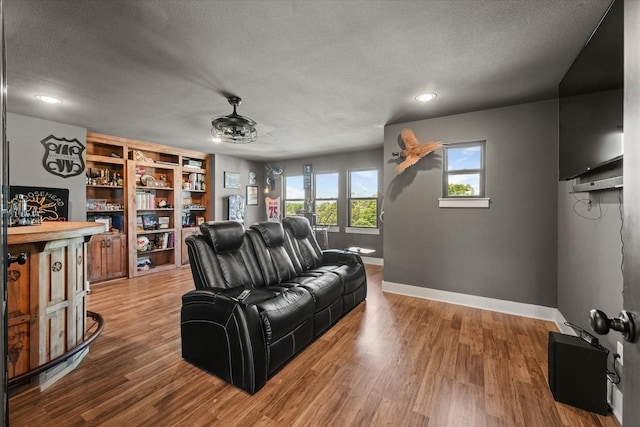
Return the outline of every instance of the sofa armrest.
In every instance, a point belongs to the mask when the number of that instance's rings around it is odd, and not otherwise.
[[[348,264],[352,265],[357,264],[364,265],[360,255],[354,252],[334,249],[328,250],[322,250],[322,257],[323,265],[339,265]]]
[[[204,289],[187,292],[182,298],[181,323],[182,345],[182,357],[193,364],[252,394],[259,390],[267,381],[268,359],[260,315],[255,305],[238,301],[231,291],[236,290]]]

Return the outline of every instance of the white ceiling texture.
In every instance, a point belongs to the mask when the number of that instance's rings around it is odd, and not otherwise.
[[[449,1],[357,0],[331,1],[265,0],[4,0],[7,54],[8,112],[80,126],[95,132],[255,160],[283,159],[381,147],[385,125],[556,97],[559,82],[608,7],[609,0],[453,0]],[[210,131],[212,116],[231,114],[226,95],[240,96],[243,101],[237,112],[258,122],[258,140],[250,145],[212,144]],[[42,104],[33,97],[42,93],[64,99],[61,105]],[[420,92],[436,92],[439,96],[431,103],[419,104],[413,97]]]

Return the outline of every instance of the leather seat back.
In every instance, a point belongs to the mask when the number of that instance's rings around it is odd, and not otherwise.
[[[271,222],[265,221],[253,224],[247,232],[252,243],[264,281],[268,285],[272,285],[285,282],[296,277],[297,273],[292,260],[284,245],[287,237],[281,224],[277,222]]]
[[[255,267],[257,263],[251,244],[245,234],[243,225],[234,221],[212,221],[201,225],[202,236],[191,236],[185,239],[188,251],[196,289],[211,288],[220,288],[225,289],[242,286],[247,287],[263,286],[262,278],[257,272]]]
[[[290,216],[283,219],[282,223],[291,243],[293,255],[297,257],[302,267],[303,271],[311,270],[319,267],[323,265],[322,257],[323,259],[322,251],[317,242],[314,236],[309,222],[307,218],[300,216]]]

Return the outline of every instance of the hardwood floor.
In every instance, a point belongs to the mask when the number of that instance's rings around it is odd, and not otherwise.
[[[555,402],[547,385],[547,333],[556,329],[554,323],[380,292],[382,267],[367,265],[369,287],[367,299],[275,375],[261,391],[251,396],[192,366],[180,359],[180,295],[194,288],[188,266],[172,271],[94,286],[89,297],[89,308],[102,314],[107,322],[104,332],[91,346],[89,354],[77,369],[43,392],[34,389],[10,393],[10,426],[69,426],[92,425],[117,426],[384,426],[572,426],[619,426],[613,416],[604,417]]]

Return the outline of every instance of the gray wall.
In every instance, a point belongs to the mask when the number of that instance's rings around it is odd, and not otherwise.
[[[378,169],[378,174],[380,194],[378,198],[379,210],[382,205],[383,171],[383,149],[375,149],[354,152],[281,161],[277,163],[283,168],[283,175],[303,175],[303,165],[312,164],[312,173],[338,172],[340,189],[338,203],[338,214],[339,232],[329,232],[329,248],[343,248],[353,246],[374,249],[376,252],[368,256],[376,258],[384,258],[383,235],[383,223],[379,222],[380,235],[345,233],[345,227],[347,223],[348,174],[349,170],[368,169]],[[280,197],[282,193],[282,179],[278,179],[275,191],[271,193],[271,197]],[[309,192],[308,197],[313,197]]]
[[[556,307],[557,237],[557,211],[558,107],[557,100],[552,100],[386,126],[384,148],[386,198],[385,203],[385,281],[551,307]],[[394,168],[399,161],[391,154],[400,150],[399,133],[405,127],[412,129],[421,141],[440,140],[446,143],[486,140],[486,195],[492,199],[490,209],[438,208],[438,199],[442,194],[442,167],[441,150],[424,159],[400,176],[396,176]]]
[[[623,278],[621,269],[622,255],[620,204],[619,200],[621,190],[611,190],[587,193],[571,193],[573,181],[560,181],[558,189],[558,308],[566,320],[590,331],[589,322],[589,311],[593,308],[601,309],[611,316],[617,315],[622,308],[622,296]],[[611,334],[600,338],[608,348],[615,350],[615,342],[622,338],[616,334]],[[586,204],[591,199],[591,211]]]
[[[7,118],[7,139],[10,144],[9,167],[10,179],[10,185],[48,187],[69,189],[69,221],[86,221],[86,177],[85,172],[73,177],[63,178],[50,173],[42,166],[42,160],[46,150],[40,141],[52,134],[58,138],[77,139],[86,148],[86,129],[74,126],[8,113]]]
[[[211,196],[213,204],[213,218],[207,219],[222,220],[228,220],[228,196],[234,194],[241,195],[245,200],[245,220],[244,225],[247,227],[256,222],[266,219],[264,196],[263,192],[264,188],[264,166],[262,163],[216,154],[212,163],[214,169],[214,173],[210,174],[214,179]],[[249,174],[250,170],[256,172],[256,185],[258,185],[258,205],[246,206],[246,185],[248,185]],[[228,189],[224,188],[224,171],[240,173],[241,189]]]

